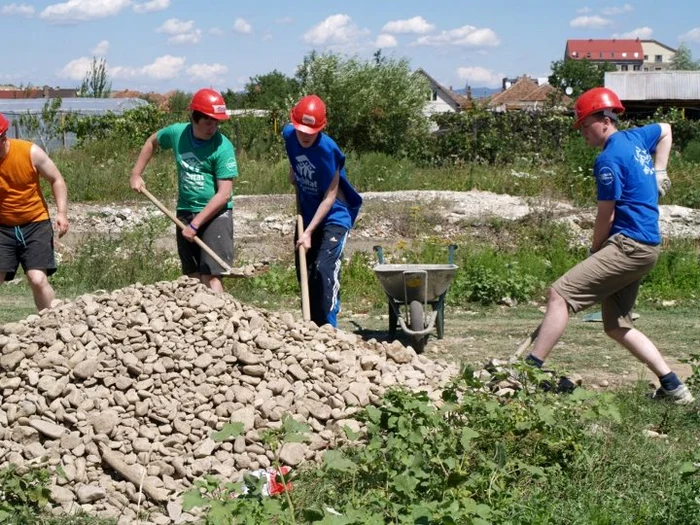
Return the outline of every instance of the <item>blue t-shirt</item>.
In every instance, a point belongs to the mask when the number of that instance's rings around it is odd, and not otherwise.
[[[661,126],[656,123],[638,128],[616,132],[609,137],[603,149],[596,159],[594,169],[597,185],[597,197],[599,201],[615,201],[615,214],[610,236],[620,233],[639,242],[651,245],[657,245],[661,243],[659,224],[658,193],[652,157],[661,134]]]
[[[308,226],[317,210],[336,173],[340,173],[339,188],[339,197],[342,190],[344,201],[337,197],[321,225],[334,224],[350,229],[354,223],[362,203],[361,197],[347,179],[345,168],[345,156],[340,150],[334,140],[324,133],[319,133],[313,145],[307,148],[302,147],[296,136],[294,128],[291,124],[286,124],[282,130],[286,151],[294,173],[304,225]]]

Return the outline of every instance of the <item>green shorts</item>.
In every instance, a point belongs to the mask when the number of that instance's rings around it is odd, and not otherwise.
[[[566,301],[571,311],[575,313],[598,303],[602,304],[602,316],[605,331],[616,328],[633,328],[631,314],[638,292],[640,281],[655,265],[660,252],[660,246],[645,245],[623,235],[619,234],[609,238],[600,250],[571,269],[556,281],[552,286]]]

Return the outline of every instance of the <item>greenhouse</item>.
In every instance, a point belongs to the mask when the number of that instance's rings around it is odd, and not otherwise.
[[[47,125],[42,119],[46,109],[51,107],[52,102],[57,99],[35,98],[7,99],[0,100],[0,112],[12,123],[7,135],[12,138],[18,138],[35,141],[47,150],[69,147],[75,143],[76,139],[75,135],[70,132],[46,133]],[[56,118],[61,124],[67,115],[74,115],[95,116],[109,113],[120,114],[128,110],[149,104],[146,100],[138,98],[79,98],[63,98],[56,112]]]

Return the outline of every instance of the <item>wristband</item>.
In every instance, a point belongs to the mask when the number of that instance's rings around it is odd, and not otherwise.
[[[196,232],[198,231],[198,227],[197,227],[191,223],[188,223],[188,226],[193,230]]]

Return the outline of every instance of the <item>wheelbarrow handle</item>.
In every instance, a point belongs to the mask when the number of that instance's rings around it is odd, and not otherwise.
[[[373,246],[373,249],[377,255],[378,262],[381,264],[384,264],[384,258],[383,249],[380,245],[377,245]]]
[[[448,264],[454,264],[454,254],[455,250],[459,247],[455,244],[450,244],[448,248]]]
[[[139,189],[144,195],[182,230],[184,230],[187,226],[179,219],[143,186]],[[197,236],[194,237],[194,242],[211,257],[218,264],[223,268],[226,274],[230,274],[232,272],[232,268],[217,254]]]

